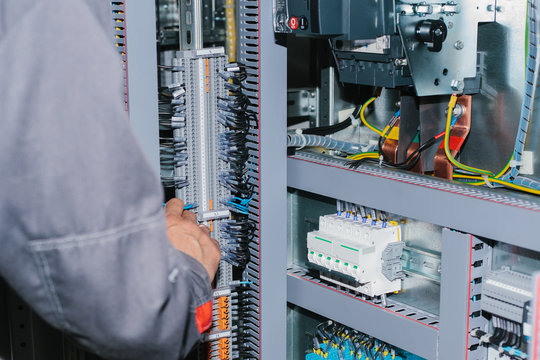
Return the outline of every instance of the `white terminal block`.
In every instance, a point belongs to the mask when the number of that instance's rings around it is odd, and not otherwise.
[[[229,218],[231,212],[227,209],[220,209],[218,210],[212,210],[200,212],[197,213],[197,218],[199,222],[204,222],[213,220],[224,219]]]
[[[389,244],[399,243],[401,240],[400,225],[387,223],[385,228],[380,220],[374,226],[369,218],[365,224],[361,219],[355,220],[351,217],[332,215],[320,216],[319,223],[319,231],[314,231],[307,234],[308,261],[332,271],[347,275],[355,279],[359,286],[355,286],[321,274],[321,278],[330,281],[372,297],[401,290],[401,279],[389,280],[383,273],[384,258],[383,253]],[[399,253],[396,262],[401,254],[401,247]]]

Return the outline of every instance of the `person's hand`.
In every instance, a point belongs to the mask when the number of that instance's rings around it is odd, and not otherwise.
[[[196,215],[189,211],[184,211],[184,201],[175,198],[168,201],[165,208],[165,212],[167,227],[167,234],[170,241],[175,248],[191,256],[200,262],[208,272],[211,281],[213,281],[220,261],[221,253],[219,245],[217,241],[210,237],[210,231],[206,225],[198,225]]]

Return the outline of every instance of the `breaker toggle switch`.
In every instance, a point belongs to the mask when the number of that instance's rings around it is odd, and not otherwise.
[[[443,20],[424,20],[417,23],[415,31],[415,38],[420,42],[426,44],[429,51],[434,52],[440,52],[442,48],[442,45],[445,40],[447,36],[447,27]]]

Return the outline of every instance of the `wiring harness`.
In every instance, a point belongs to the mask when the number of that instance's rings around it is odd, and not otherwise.
[[[230,282],[227,286],[218,288],[214,290],[214,299],[212,312],[214,325],[211,331],[205,334],[205,340],[207,348],[208,359],[230,360],[231,359],[250,359],[254,358],[251,354],[254,345],[245,338],[252,332],[252,328],[257,326],[250,321],[252,316],[257,315],[257,305],[253,303],[249,295],[251,282],[235,280]]]
[[[405,360],[403,359],[415,360],[420,358],[416,356],[402,351],[394,347],[371,336],[362,333],[330,320],[317,324],[312,334],[308,334],[311,338],[313,346],[311,351],[305,357],[306,360],[316,360],[320,359],[333,360],[352,360],[359,359],[382,360]]]
[[[395,126],[396,120],[399,116],[399,112],[391,119],[388,126],[382,131],[369,124],[364,115],[365,108],[376,98],[372,98],[365,103],[360,113],[363,122],[371,129],[379,134],[379,151],[360,153],[349,156],[346,165],[353,169],[357,169],[362,163],[369,163],[383,167],[407,170],[411,169],[420,159],[421,153],[436,144],[442,139],[446,158],[457,169],[453,175],[453,179],[461,179],[463,183],[476,186],[485,185],[491,187],[501,186],[533,194],[540,195],[540,183],[534,180],[518,176],[519,172],[513,159],[517,157],[521,158],[521,152],[523,151],[528,124],[529,109],[526,117],[522,116],[522,124],[519,131],[516,148],[513,155],[504,168],[496,174],[490,171],[463,164],[455,159],[451,154],[449,146],[450,131],[457,119],[454,114],[454,110],[457,101],[458,95],[454,93],[449,101],[445,131],[431,138],[423,143],[402,162],[394,163],[387,161],[382,151],[382,144],[388,133]]]
[[[388,215],[385,211],[373,209],[370,209],[364,206],[348,202],[337,200],[336,205],[337,213],[338,217],[343,215],[347,218],[351,218],[356,221],[357,220],[361,220],[363,224],[370,222],[372,226],[380,222],[382,228],[387,228],[389,221]]]
[[[219,174],[219,182],[230,191],[233,196],[219,201],[233,213],[233,218],[220,224],[221,237],[228,242],[222,245],[222,259],[239,268],[244,268],[249,260],[249,243],[253,237],[255,226],[249,218],[249,204],[253,196],[253,186],[249,184],[246,165],[249,157],[246,138],[248,134],[250,121],[256,119],[256,115],[248,109],[249,99],[243,92],[243,87],[242,83],[247,77],[244,65],[237,63],[230,63],[219,74],[226,82],[225,86],[229,91],[229,95],[218,98],[218,120],[227,130],[219,135],[219,158],[229,165],[228,169]]]
[[[523,339],[523,325],[515,322],[495,316],[492,316],[490,322],[493,333],[483,331],[478,328],[471,330],[470,335],[479,339],[481,345],[496,348],[500,355],[506,355],[513,359],[522,359],[527,357],[527,354],[523,347],[526,343]]]
[[[174,136],[173,131],[177,129],[182,130],[186,127],[186,101],[185,97],[186,93],[184,84],[174,83],[166,87],[160,89],[159,96],[159,119],[161,180],[164,187],[180,189],[190,184],[189,183],[187,177],[176,174],[175,169],[187,166],[187,141],[183,131],[180,132],[181,136]],[[163,71],[171,71],[175,72],[184,71],[184,68],[180,66],[172,66],[160,65],[159,68]]]

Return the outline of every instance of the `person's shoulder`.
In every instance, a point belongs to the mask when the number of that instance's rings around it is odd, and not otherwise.
[[[20,24],[23,19],[37,9],[42,1],[40,0],[35,1],[31,0],[17,0],[15,1],[2,1],[0,5],[0,42],[5,36],[9,35],[10,30],[15,30]]]

